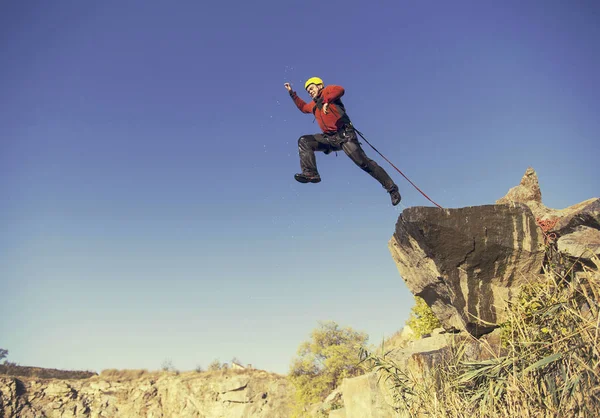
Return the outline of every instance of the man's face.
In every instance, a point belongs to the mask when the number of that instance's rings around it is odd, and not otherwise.
[[[314,99],[318,94],[320,90],[321,90],[323,86],[322,85],[318,85],[312,84],[308,86],[307,91],[311,97],[312,98]]]

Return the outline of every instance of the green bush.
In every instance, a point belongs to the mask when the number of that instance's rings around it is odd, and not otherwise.
[[[436,328],[440,327],[441,323],[427,304],[424,299],[418,296],[415,296],[415,305],[412,307],[409,318],[406,323],[413,331],[415,335],[415,338],[419,338],[424,335],[429,334]]]
[[[359,353],[361,349],[365,348],[368,338],[367,334],[348,328],[340,328],[338,324],[332,321],[320,322],[320,326],[312,332],[310,341],[303,342],[298,349],[298,355],[292,362],[288,376],[296,389],[296,416],[304,416],[305,412],[309,405],[322,401],[339,385],[344,378],[357,376],[365,372],[360,365]]]

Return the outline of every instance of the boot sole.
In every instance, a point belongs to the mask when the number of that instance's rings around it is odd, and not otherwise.
[[[322,180],[319,178],[314,178],[308,179],[300,177],[295,177],[296,181],[297,181],[301,183],[318,183]]]

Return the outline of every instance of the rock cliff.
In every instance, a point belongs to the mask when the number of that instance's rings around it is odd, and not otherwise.
[[[593,198],[562,210],[550,209],[543,205],[537,175],[533,169],[528,168],[519,185],[509,190],[508,194],[494,204],[454,209],[443,209],[427,207],[412,207],[403,211],[397,222],[395,231],[389,242],[389,249],[401,275],[411,292],[425,300],[447,331],[466,331],[477,337],[489,332],[505,319],[506,302],[511,301],[522,283],[541,273],[545,255],[545,245],[552,242],[562,254],[575,258],[589,258],[593,253],[600,254],[600,199]]]
[[[402,214],[396,225],[396,230],[390,244],[390,250],[401,274],[411,292],[425,300],[447,330],[465,330],[477,336],[487,333],[492,325],[503,320],[504,301],[511,298],[511,289],[518,287],[524,278],[539,272],[544,258],[543,237],[529,208],[523,204],[492,205],[454,209],[443,209],[423,207],[408,208]]]

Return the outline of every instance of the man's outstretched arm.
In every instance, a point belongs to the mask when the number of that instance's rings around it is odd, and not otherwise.
[[[288,83],[283,84],[288,91],[291,97],[298,108],[298,109],[304,113],[312,113],[315,104],[314,102],[308,103],[304,102],[296,93],[296,92],[292,90],[291,85]]]

